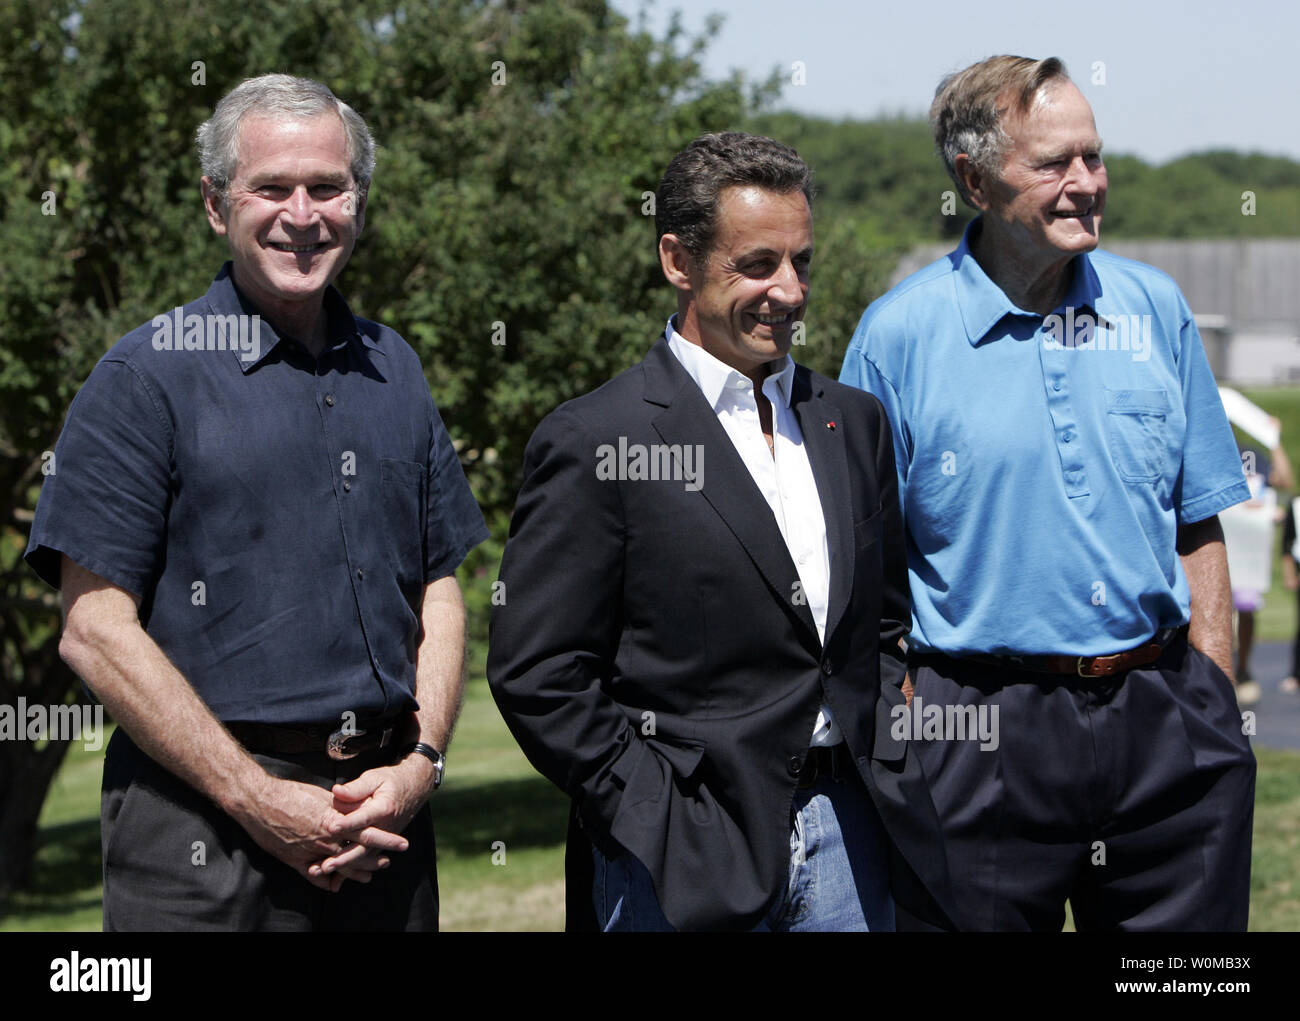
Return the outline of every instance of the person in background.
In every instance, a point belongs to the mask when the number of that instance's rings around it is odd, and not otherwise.
[[[1277,521],[1281,521],[1285,515],[1276,496],[1276,490],[1290,490],[1293,485],[1292,469],[1280,440],[1268,455],[1250,446],[1242,449],[1243,472],[1251,489],[1251,499],[1242,507],[1255,510],[1270,502],[1276,509]],[[1261,694],[1260,686],[1252,677],[1249,666],[1254,643],[1256,611],[1263,605],[1265,591],[1250,587],[1240,587],[1234,583],[1232,587],[1233,607],[1237,614],[1236,687],[1238,704],[1245,707],[1257,704]]]
[[[1296,504],[1300,502],[1300,495],[1289,501],[1285,510],[1281,560],[1284,587],[1300,596],[1300,536],[1297,531]],[[1289,675],[1280,682],[1280,690],[1287,693],[1300,693],[1300,611],[1297,616],[1297,633],[1293,644],[1292,663]]]

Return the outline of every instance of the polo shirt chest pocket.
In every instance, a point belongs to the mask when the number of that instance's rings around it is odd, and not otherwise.
[[[1121,478],[1129,483],[1154,483],[1162,477],[1168,449],[1167,421],[1171,408],[1168,392],[1163,389],[1117,389],[1105,388],[1107,440],[1112,460]]]

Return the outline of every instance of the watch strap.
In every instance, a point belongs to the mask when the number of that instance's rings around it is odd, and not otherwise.
[[[431,761],[435,768],[435,789],[441,786],[445,767],[445,755],[429,744],[421,742],[415,742],[406,746],[403,750],[403,756],[413,753],[422,755]]]

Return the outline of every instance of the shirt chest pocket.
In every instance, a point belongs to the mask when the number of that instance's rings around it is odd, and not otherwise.
[[[424,476],[424,466],[418,463],[386,458],[380,458],[383,523],[375,523],[385,530],[387,550],[390,564],[404,588],[422,583],[423,563],[423,530],[422,523]]]
[[[1105,389],[1107,440],[1112,460],[1121,478],[1128,483],[1154,483],[1162,476],[1168,448],[1168,418],[1171,410],[1168,392],[1163,389]]]

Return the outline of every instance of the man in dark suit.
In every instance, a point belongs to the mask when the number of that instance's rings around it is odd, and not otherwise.
[[[657,192],[656,222],[662,271],[678,293],[678,313],[641,364],[545,418],[527,448],[522,487],[501,569],[505,600],[494,612],[487,676],[504,717],[532,763],[574,800],[568,855],[569,928],[618,929],[893,929],[897,909],[951,927],[947,868],[935,812],[923,774],[892,724],[904,707],[902,639],[911,617],[890,430],[877,400],[795,365],[788,355],[806,308],[812,250],[811,173],[793,150],[769,139],[729,133],[701,137],[673,159]]]

